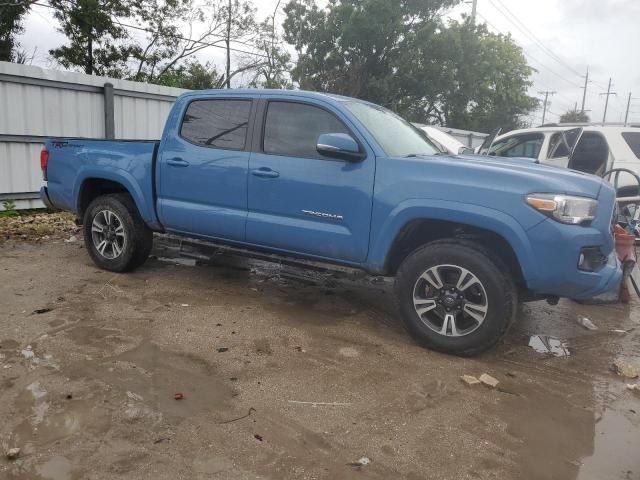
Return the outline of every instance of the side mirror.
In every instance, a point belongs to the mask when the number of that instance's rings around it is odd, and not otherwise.
[[[358,144],[350,135],[342,133],[330,133],[326,134],[323,134],[318,137],[316,149],[321,154],[325,156],[354,162],[362,160],[365,156],[363,152],[361,152]]]

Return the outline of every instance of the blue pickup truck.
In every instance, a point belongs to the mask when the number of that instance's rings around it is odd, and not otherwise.
[[[461,355],[473,355],[494,346],[515,317],[517,301],[564,297],[582,300],[617,288],[622,276],[611,233],[616,197],[612,187],[594,176],[520,160],[443,154],[409,123],[380,106],[352,98],[301,91],[253,90],[217,90],[186,93],[178,98],[170,114],[161,141],[122,141],[56,138],[45,141],[40,160],[46,182],[40,194],[48,206],[75,212],[83,225],[87,252],[99,267],[119,273],[142,266],[151,251],[153,232],[167,232],[237,247],[359,268],[375,275],[395,276],[395,294],[399,311],[407,329],[424,347]]]

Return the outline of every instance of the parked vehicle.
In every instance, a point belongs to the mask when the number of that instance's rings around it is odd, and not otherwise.
[[[560,124],[511,131],[496,137],[489,151],[484,144],[479,153],[507,157],[525,157],[537,159],[539,162],[573,169],[601,176],[611,169],[625,168],[640,175],[640,128],[632,127],[577,125]],[[622,179],[621,196],[628,196],[629,191],[633,190],[633,195],[637,195],[638,189],[637,183],[630,176]],[[562,140],[563,134],[569,137],[566,145]],[[569,163],[570,148],[575,147]]]
[[[386,109],[357,99],[310,92],[253,89],[187,92],[176,100],[160,142],[74,139],[47,139],[40,159],[46,184],[40,194],[47,205],[75,212],[83,223],[86,250],[99,267],[120,273],[142,266],[151,249],[153,232],[167,232],[245,248],[359,268],[375,275],[395,275],[395,296],[405,326],[423,346],[466,356],[478,353],[494,345],[514,319],[518,300],[565,297],[585,299],[617,288],[622,276],[611,233],[616,192],[599,178],[519,160],[520,168],[513,168],[514,160],[474,156],[450,156],[438,152],[414,127]]]
[[[452,136],[441,130],[433,126],[426,125],[416,126],[423,131],[429,139],[439,147],[441,151],[454,155],[461,154],[473,154],[474,150],[471,148],[466,146]]]

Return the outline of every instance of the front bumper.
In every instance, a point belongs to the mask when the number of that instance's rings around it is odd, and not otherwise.
[[[604,293],[611,293],[619,289],[622,278],[622,268],[615,251],[613,238],[607,226],[592,226],[565,225],[548,218],[528,231],[529,240],[536,259],[535,277],[527,280],[527,288],[539,295],[550,295],[581,300],[585,300]],[[591,272],[578,269],[578,263],[581,250],[586,247],[598,247],[607,258],[606,264],[597,271]]]

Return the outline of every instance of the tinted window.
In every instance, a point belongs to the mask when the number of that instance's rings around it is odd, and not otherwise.
[[[251,104],[251,100],[199,100],[191,103],[188,107],[183,120],[180,133],[182,137],[194,143],[208,146],[240,150],[244,149]]]
[[[492,155],[507,157],[524,157],[537,159],[539,153],[543,142],[544,137],[543,134],[527,134],[525,135],[519,135],[503,139],[494,143],[489,152]]]
[[[640,132],[623,132],[622,135],[624,139],[636,157],[640,159]]]
[[[550,141],[547,157],[550,158],[554,158],[567,157],[570,153],[565,142],[562,139],[562,133],[558,132],[552,135]]]
[[[343,123],[332,114],[320,108],[300,103],[280,102],[269,102],[267,111],[265,127],[263,148],[266,153],[298,157],[313,158],[325,158],[318,153],[316,148],[318,137],[323,134],[330,133],[350,133]]]

